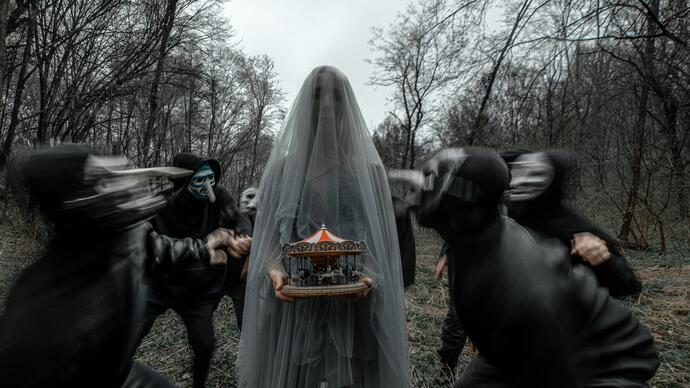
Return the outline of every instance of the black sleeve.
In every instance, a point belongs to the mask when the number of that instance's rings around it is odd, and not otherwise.
[[[445,254],[447,257],[447,254],[449,247],[447,243],[447,242],[444,241],[438,256],[440,258],[444,256]]]
[[[188,238],[178,239],[159,234],[151,227],[148,232],[148,247],[149,255],[147,259],[147,273],[161,273],[172,274],[182,265],[187,262],[192,261],[200,261],[206,265],[210,265],[210,256],[206,244],[205,239],[198,239]]]
[[[633,272],[627,260],[617,247],[616,243],[607,241],[607,245],[612,257],[608,260],[598,266],[593,267],[584,262],[594,273],[600,285],[608,289],[611,296],[618,297],[632,295],[640,293],[642,289],[642,285]]]
[[[598,266],[592,266],[584,261],[578,256],[573,257],[574,262],[589,267],[594,273],[600,285],[608,289],[610,294],[617,297],[635,294],[641,291],[642,285],[635,275],[626,258],[622,253],[615,239],[593,223],[565,206],[561,206],[547,216],[541,217],[527,225],[544,234],[560,239],[568,247],[572,245],[570,241],[576,233],[589,232],[605,241],[611,254],[611,258]]]
[[[416,273],[416,248],[411,216],[409,209],[405,207],[402,201],[393,195],[393,204],[401,261],[403,276],[403,282],[405,289],[414,283]]]

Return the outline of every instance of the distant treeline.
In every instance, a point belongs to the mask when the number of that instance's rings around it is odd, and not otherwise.
[[[389,116],[373,130],[374,140],[387,167],[417,168],[436,149],[446,146],[488,146],[501,150],[567,148],[579,154],[580,168],[570,187],[573,201],[591,217],[611,228],[627,246],[665,250],[669,244],[686,246],[690,238],[690,148],[690,6],[687,0],[572,0],[414,0],[386,27],[373,27],[370,45],[375,70],[370,83],[392,88]],[[235,46],[230,23],[222,18],[222,0],[13,0],[0,2],[0,171],[14,154],[44,143],[77,142],[92,143],[106,152],[123,153],[137,166],[168,164],[175,153],[191,150],[220,160],[225,172],[223,183],[235,194],[248,185],[257,184],[272,146],[273,136],[285,114],[285,100],[269,56],[248,56]]]
[[[609,226],[627,246],[665,250],[669,242],[687,248],[690,237],[689,147],[690,123],[690,10],[687,0],[574,1],[419,0],[410,5],[388,27],[374,29],[371,45],[375,52],[372,62],[378,71],[371,79],[372,84],[391,86],[395,91],[389,117],[375,129],[375,140],[386,165],[407,168],[419,166],[427,154],[442,146],[488,146],[501,150],[566,148],[578,153],[580,165],[576,179],[571,184],[573,202],[593,218]],[[496,14],[502,16],[502,22],[495,23]]]
[[[199,152],[218,159],[232,178],[226,181],[234,192],[257,181],[271,145],[270,129],[279,121],[283,113],[283,93],[279,87],[271,59],[266,56],[248,56],[233,44],[232,31],[228,21],[222,18],[222,0],[19,0],[0,2],[0,96],[3,102],[0,117],[0,170],[14,151],[42,144],[73,142],[94,144],[106,152],[125,153],[137,167],[169,163],[174,154],[183,151]]]

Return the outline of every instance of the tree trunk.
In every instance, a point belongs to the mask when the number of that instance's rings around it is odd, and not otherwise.
[[[256,169],[257,150],[260,137],[264,107],[260,105],[257,115],[255,119],[256,121],[256,127],[253,145],[252,151],[251,168],[251,172],[249,177],[249,181],[253,183]]]
[[[618,238],[624,243],[627,243],[638,201],[638,195],[641,183],[641,171],[645,137],[645,129],[650,88],[649,82],[649,78],[653,73],[653,57],[655,49],[654,33],[655,33],[653,15],[647,15],[647,28],[648,37],[645,40],[645,47],[642,55],[642,59],[644,74],[640,75],[641,89],[635,127],[633,134],[633,140],[631,162],[632,176],[623,213],[623,219],[621,227],[618,234]],[[655,11],[658,10],[659,1],[655,0],[650,5]]]
[[[5,71],[6,45],[7,18],[8,14],[8,6],[9,0],[2,0],[0,3],[0,90],[4,89],[3,88],[4,77]],[[0,101],[2,104],[5,101]]]
[[[149,111],[143,138],[142,155],[140,155],[143,165],[148,166],[149,160],[149,149],[159,109],[158,104],[158,93],[163,69],[165,65],[165,60],[167,56],[167,48],[168,42],[174,23],[177,6],[177,0],[168,0],[165,13],[161,39],[159,47],[154,75],[149,93],[148,100]]]
[[[210,86],[210,102],[211,116],[209,125],[208,142],[207,151],[207,155],[209,158],[212,154],[212,145],[214,140],[214,136],[216,116],[216,80],[212,78]]]
[[[192,139],[193,128],[194,110],[195,110],[194,101],[195,79],[193,75],[191,77],[189,90],[188,91],[188,100],[186,114],[185,118],[186,122],[186,130],[188,141],[188,146],[190,153],[192,149],[191,139]]]
[[[405,147],[402,158],[400,166],[401,169],[406,169],[408,164],[408,158],[410,149],[411,139],[412,139],[411,132],[411,124],[409,120],[408,120],[407,124],[402,126],[402,127],[405,132]]]
[[[31,42],[34,28],[34,24],[30,22],[26,35],[26,43],[22,57],[22,61],[17,81],[10,121],[2,152],[0,155],[0,170],[4,167],[10,154],[16,130],[19,123],[19,112],[21,108],[25,84],[28,77],[26,75],[31,53]],[[30,9],[30,15],[32,12]]]
[[[488,121],[486,117],[486,110],[490,96],[491,95],[494,83],[503,61],[506,55],[517,35],[519,26],[531,4],[531,0],[524,1],[516,18],[512,28],[496,60],[488,77],[486,88],[469,137],[469,145],[473,145],[475,138],[477,132],[486,125]]]

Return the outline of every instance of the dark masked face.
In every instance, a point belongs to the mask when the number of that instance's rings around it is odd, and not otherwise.
[[[439,224],[443,222],[449,215],[444,205],[448,205],[447,197],[451,194],[456,178],[456,173],[460,168],[468,155],[461,149],[447,149],[440,152],[427,162],[424,166],[422,171],[424,178],[424,182],[425,188],[419,192],[419,204],[415,210],[418,220],[421,225],[434,228]]]
[[[213,195],[213,188],[215,185],[215,175],[209,164],[205,164],[200,168],[198,169],[190,180],[187,187],[190,193],[197,199],[209,200],[212,202],[211,198]]]
[[[507,188],[509,175],[506,165],[496,153],[479,150],[471,154],[466,153],[463,149],[444,149],[426,163],[422,171],[400,170],[392,170],[389,174],[389,179],[407,184],[414,189],[405,200],[408,204],[416,204],[411,207],[421,225],[433,228],[443,234],[448,232],[455,236],[457,232],[468,234],[479,232],[498,214],[497,206],[503,191]]]

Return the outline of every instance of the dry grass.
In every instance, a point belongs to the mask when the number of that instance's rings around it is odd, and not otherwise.
[[[655,377],[652,381],[653,385],[659,387],[690,387],[690,264],[687,257],[682,261],[673,256],[657,258],[652,261],[652,265],[643,259],[641,255],[635,254],[631,260],[644,284],[644,290],[637,300],[625,300],[625,305],[635,312],[639,318],[655,335],[657,349],[660,353],[661,365]]]
[[[690,260],[686,251],[678,255],[659,256],[648,254],[631,253],[631,260],[643,282],[645,290],[637,300],[623,301],[656,336],[656,344],[661,356],[661,366],[651,385],[655,387],[690,387],[690,316]],[[414,384],[418,387],[432,387],[435,379],[440,373],[436,352],[440,342],[440,326],[445,313],[447,290],[444,283],[435,279],[432,269],[441,243],[431,232],[418,235],[418,263],[416,284],[408,289],[406,296],[411,364]],[[191,353],[186,342],[186,333],[181,321],[174,313],[168,312],[158,319],[151,332],[142,343],[137,354],[138,359],[160,371],[184,387],[190,386]],[[26,230],[17,219],[22,217],[15,215],[0,220],[0,301],[4,298],[14,275],[34,257],[38,251],[35,237],[21,231]],[[239,339],[230,299],[224,297],[215,315],[216,341],[217,346],[208,383],[208,387],[233,387],[238,373],[234,366]],[[461,359],[461,368],[470,359],[467,348]]]

